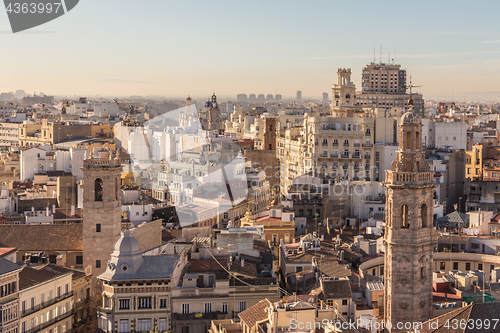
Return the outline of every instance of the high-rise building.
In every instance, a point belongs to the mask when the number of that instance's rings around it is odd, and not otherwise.
[[[257,102],[260,103],[265,103],[265,98],[264,94],[259,94],[257,98]]]
[[[385,183],[387,199],[386,204],[386,232],[384,237],[385,251],[384,276],[385,280],[384,321],[393,325],[389,332],[398,332],[395,324],[404,323],[424,322],[432,318],[433,294],[432,284],[433,278],[433,251],[435,242],[433,222],[433,196],[434,190],[433,173],[426,161],[421,141],[422,125],[420,118],[412,112],[407,112],[401,117],[399,132],[399,147],[396,160],[392,162],[391,170],[387,170]]]
[[[111,159],[108,152],[102,152],[99,158],[93,158],[84,160],[83,169],[83,184],[84,188],[83,201],[83,267],[91,266],[93,279],[92,288],[95,292],[100,290],[96,277],[105,271],[108,261],[111,257],[114,245],[121,233],[121,181],[120,179],[122,168],[119,158]]]
[[[280,94],[276,94],[276,101],[281,101],[282,99],[282,95]]]
[[[266,97],[267,102],[268,101],[272,101],[274,98],[272,94],[268,94]]]
[[[256,103],[257,99],[255,94],[250,94],[248,100],[249,103]]]
[[[238,94],[237,97],[237,102],[240,103],[246,103],[248,98],[247,99],[247,95],[245,94]]]
[[[296,100],[301,101],[302,99],[302,93],[299,89],[296,94]]]
[[[405,111],[408,111],[408,101],[410,97],[407,91],[408,86],[406,70],[402,69],[399,64],[376,63],[372,62],[363,69],[362,76],[362,89],[357,95],[357,103],[364,107],[370,107],[388,109],[395,108],[399,108]],[[414,103],[414,112],[421,115],[423,114],[424,106],[424,101],[421,94],[412,94],[412,99]]]
[[[324,92],[322,95],[322,99],[323,103],[328,103],[329,99],[329,96],[327,92]]]

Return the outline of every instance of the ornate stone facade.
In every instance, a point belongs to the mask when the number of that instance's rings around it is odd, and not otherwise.
[[[411,112],[406,112],[401,119],[399,133],[399,147],[396,160],[392,162],[391,170],[386,170],[386,180],[384,184],[387,190],[386,213],[386,230],[384,242],[386,248],[384,270],[385,281],[384,322],[393,324],[390,332],[400,332],[395,326],[400,322],[404,329],[404,323],[423,322],[432,318],[432,260],[435,241],[435,233],[432,221],[433,215],[433,174],[425,160],[425,155],[422,149],[421,138],[422,125],[420,119]]]
[[[84,177],[83,212],[83,263],[84,267],[91,266],[93,279],[92,288],[94,292],[101,290],[96,283],[96,277],[105,271],[107,263],[110,258],[113,251],[113,246],[120,236],[121,228],[121,184],[120,177],[122,169],[120,160],[107,158],[93,158],[84,161],[83,172]]]

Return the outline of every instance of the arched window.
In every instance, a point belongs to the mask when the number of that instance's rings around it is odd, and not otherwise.
[[[420,132],[416,132],[416,141],[417,149],[421,146],[420,142],[419,133]]]
[[[424,273],[424,269],[425,268],[421,267],[421,279],[424,279],[425,277]]]
[[[411,134],[412,133],[408,132],[406,134],[406,149],[411,149]]]
[[[95,181],[95,186],[94,191],[95,197],[95,201],[103,201],[103,184],[102,179],[98,178]]]
[[[427,207],[425,203],[421,205],[421,211],[422,227],[428,227],[428,221]]]
[[[409,207],[407,204],[403,204],[402,207],[402,228],[409,228]]]
[[[346,95],[346,99],[350,99],[350,94],[347,93]]]

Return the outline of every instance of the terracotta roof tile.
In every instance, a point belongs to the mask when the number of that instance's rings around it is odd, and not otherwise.
[[[20,251],[83,251],[83,224],[67,224],[63,225],[55,224],[50,225],[0,225],[0,243],[8,247],[15,247]]]
[[[251,328],[255,326],[257,322],[264,320],[268,318],[268,314],[265,310],[266,307],[270,307],[272,305],[270,301],[266,298],[266,299],[262,300],[253,306],[239,313],[238,315],[245,324]]]

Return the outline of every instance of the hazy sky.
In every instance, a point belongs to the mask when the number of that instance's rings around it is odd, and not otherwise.
[[[24,32],[12,34],[6,12],[0,14],[1,59],[3,64],[0,78],[0,92],[24,89],[29,93],[42,91],[47,94],[70,94],[195,96],[210,96],[214,90],[219,96],[234,96],[238,93],[280,93],[285,96],[294,96],[297,90],[302,90],[303,96],[319,97],[323,91],[330,93],[339,67],[350,67],[353,71],[353,81],[359,88],[362,67],[373,60],[375,47],[377,63],[382,44],[382,61],[387,61],[389,54],[412,75],[414,83],[421,86],[418,90],[428,98],[465,92],[500,91],[500,2],[496,1],[341,1],[250,1],[82,0],[74,9],[58,19]]]

